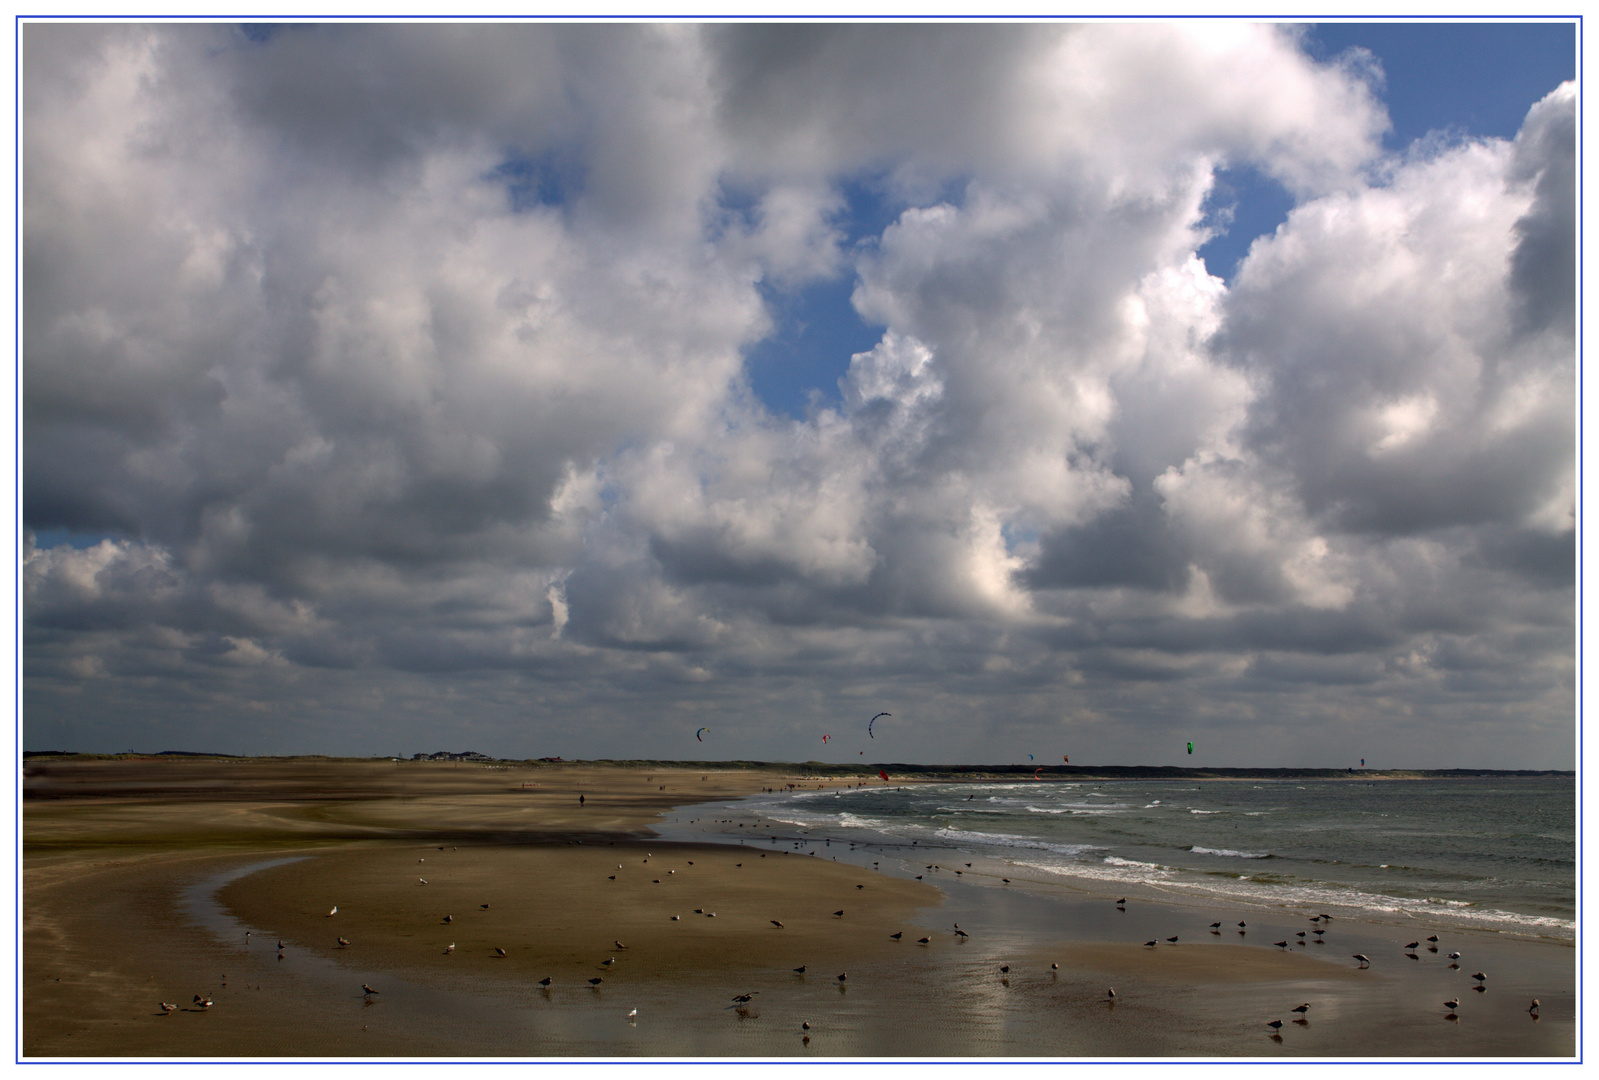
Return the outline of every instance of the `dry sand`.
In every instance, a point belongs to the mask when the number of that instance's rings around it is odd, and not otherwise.
[[[1054,932],[1067,908],[1014,893],[963,886],[955,891],[830,860],[724,844],[663,843],[648,827],[674,806],[749,793],[794,780],[773,773],[401,762],[30,759],[25,775],[22,1053],[27,1057],[506,1057],[1227,1056],[1567,1056],[1575,1048],[1569,992],[1548,998],[1537,1022],[1507,992],[1472,997],[1454,1021],[1417,1004],[1416,972],[1356,970],[1340,952],[1333,957],[1206,940],[1161,947]],[[1504,955],[1498,970],[1560,971],[1559,947],[1484,941],[1474,955]],[[1316,1004],[1302,1023],[1288,1010],[1302,999]],[[1279,1016],[1285,1032],[1273,1038],[1263,1019]],[[954,936],[949,923],[964,920],[970,939]]]

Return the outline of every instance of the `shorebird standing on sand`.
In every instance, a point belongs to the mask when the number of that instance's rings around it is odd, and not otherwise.
[[[338,944],[337,947],[342,949],[347,947],[351,944],[348,940],[342,937],[338,937],[337,940]]]
[[[336,915],[338,910],[336,903],[328,913],[326,917],[331,917]]]
[[[1352,954],[1352,958],[1353,958],[1360,962],[1360,967],[1364,968],[1369,966],[1370,962],[1368,957],[1363,954]]]
[[[161,1002],[160,1007],[164,1014],[169,1014],[177,1009],[176,1005],[171,1003]]]
[[[363,983],[362,987],[364,994],[369,996],[380,992],[373,988],[369,984]]]
[[[1268,1024],[1266,1026],[1273,1029],[1273,1034],[1276,1035],[1284,1023],[1280,1020],[1274,1020],[1266,1023]]]
[[[455,943],[451,943],[444,951],[444,954],[448,954],[453,953],[456,947]]]

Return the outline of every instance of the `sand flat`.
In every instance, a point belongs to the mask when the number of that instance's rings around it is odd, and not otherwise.
[[[29,762],[24,809],[22,1035],[24,1057],[772,1057],[967,1056],[1120,1057],[1570,1056],[1575,1045],[1572,948],[1483,935],[1466,949],[1494,978],[1450,1020],[1431,989],[1466,981],[1381,951],[1391,929],[1340,922],[1325,949],[1277,950],[1267,917],[1249,916],[1260,942],[1195,933],[1217,916],[1175,905],[1095,924],[1078,899],[1030,885],[1037,897],[977,885],[918,881],[767,844],[672,843],[651,835],[649,826],[672,808],[800,782],[776,772],[681,769],[193,759]],[[1145,948],[1146,926],[1183,927],[1182,944]],[[1363,971],[1346,956],[1361,941],[1378,961]],[[1525,1000],[1542,993],[1544,1014],[1529,1018]],[[1310,1000],[1308,1019],[1288,1010]],[[1284,1018],[1278,1037],[1263,1023]]]

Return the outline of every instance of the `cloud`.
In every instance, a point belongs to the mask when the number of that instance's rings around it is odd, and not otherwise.
[[[1511,664],[1520,675],[1494,696],[1506,725],[1538,730],[1528,761],[1566,761],[1571,700],[1574,90],[1564,86],[1533,106],[1520,136],[1381,154],[1381,82],[1360,55],[1317,65],[1282,27],[1179,23],[1124,25],[309,26],[249,37],[221,25],[29,25],[24,74],[24,515],[26,528],[110,537],[86,547],[30,545],[23,566],[28,743],[214,740],[236,720],[240,747],[366,751],[386,737],[440,743],[440,724],[494,753],[678,754],[677,728],[712,722],[736,757],[808,757],[810,726],[848,709],[901,701],[909,756],[983,759],[1010,724],[1066,733],[1102,760],[1138,760],[1146,733],[1199,722],[1288,759],[1301,752],[1270,730],[1284,716],[1367,731],[1387,709],[1408,709],[1419,754],[1436,722]],[[851,283],[856,312],[881,338],[844,362],[838,400],[797,420],[769,412],[751,390],[744,357],[777,327],[767,298],[822,281]],[[1225,284],[1197,258],[1216,171],[1244,164],[1282,180],[1298,201]],[[884,201],[888,223],[860,238],[851,192],[865,184]]]

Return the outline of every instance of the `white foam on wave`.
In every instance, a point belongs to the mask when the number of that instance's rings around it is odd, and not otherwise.
[[[1321,883],[1292,884],[1257,881],[1249,878],[1192,880],[1174,877],[1162,883],[1167,887],[1210,897],[1219,897],[1238,902],[1293,907],[1309,911],[1339,907],[1381,917],[1401,917],[1431,923],[1530,932],[1560,937],[1574,937],[1575,922],[1556,918],[1526,915],[1490,909],[1477,909],[1465,901],[1420,900],[1383,895]]]
[[[935,834],[938,838],[948,840],[959,844],[982,845],[1043,850],[1069,856],[1076,856],[1103,848],[1089,844],[1069,844],[1053,843],[1029,838],[949,828],[941,828]]]
[[[1125,860],[1107,859],[1101,862],[1080,862],[1065,864],[1014,860],[1014,865],[1028,868],[1063,877],[1107,882],[1125,886],[1130,884],[1165,881],[1174,873],[1165,867]]]
[[[1205,815],[1211,815],[1224,813],[1224,811],[1212,810],[1207,810],[1190,808],[1189,812],[1192,814]]]
[[[1271,857],[1269,853],[1256,853],[1239,851],[1228,849],[1212,849],[1196,846],[1191,847],[1189,851],[1196,854],[1252,859],[1263,859]]]
[[[859,828],[885,830],[890,827],[890,822],[854,814],[844,811],[837,816],[836,823],[840,828]]]

